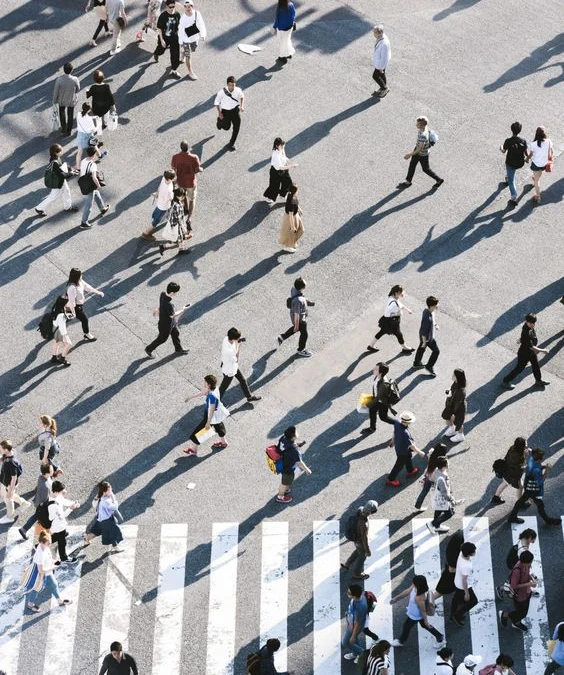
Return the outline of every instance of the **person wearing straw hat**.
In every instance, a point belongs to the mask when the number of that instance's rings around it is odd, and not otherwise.
[[[386,485],[393,487],[400,487],[400,482],[396,478],[400,470],[405,467],[408,476],[413,476],[419,473],[419,468],[413,467],[412,460],[412,454],[414,453],[425,458],[425,453],[416,446],[409,428],[411,424],[415,421],[415,417],[413,413],[409,411],[405,411],[401,413],[399,420],[394,421],[394,433],[389,445],[395,448],[397,459],[390,473],[387,478]]]

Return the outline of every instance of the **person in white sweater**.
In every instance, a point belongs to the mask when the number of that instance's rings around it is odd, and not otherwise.
[[[51,498],[48,502],[48,517],[51,522],[50,531],[52,542],[58,544],[59,563],[55,562],[55,566],[64,562],[75,563],[79,560],[75,557],[69,557],[66,551],[66,545],[68,536],[66,519],[72,510],[76,509],[81,505],[77,502],[64,498],[65,487],[61,481],[54,480],[51,487]],[[45,526],[47,523],[40,523]]]
[[[67,286],[67,295],[68,301],[67,306],[74,316],[81,321],[85,341],[86,340],[92,342],[98,339],[90,333],[89,326],[89,320],[83,308],[85,301],[85,291],[94,294],[104,298],[104,293],[88,284],[83,278],[81,269],[73,268],[70,271]]]
[[[95,139],[97,135],[102,133],[101,126],[99,117],[92,116],[89,114],[91,110],[91,106],[88,102],[84,102],[76,120],[77,124],[77,135],[76,140],[77,152],[75,160],[75,170],[79,172],[83,150],[89,147],[91,139]],[[96,150],[97,158],[101,158],[102,154],[99,149],[104,144],[100,141],[96,142]]]
[[[206,27],[201,12],[194,9],[192,0],[184,0],[184,6],[185,12],[180,18],[178,30],[178,36],[181,52],[181,57],[183,54],[188,73],[188,77],[192,80],[198,79],[192,68],[192,53],[196,51],[200,39],[206,40]]]
[[[371,95],[382,98],[386,96],[389,91],[387,84],[386,70],[391,58],[391,51],[389,39],[384,32],[384,26],[380,24],[373,27],[373,34],[376,40],[372,57],[372,64],[374,68],[372,77],[380,88]]]

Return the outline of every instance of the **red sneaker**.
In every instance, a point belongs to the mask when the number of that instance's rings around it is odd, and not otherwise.
[[[183,450],[184,453],[189,456],[196,456],[198,451],[190,447]]]
[[[418,474],[419,472],[419,468],[415,467],[410,471],[409,471],[405,473],[409,476],[413,476]]]
[[[280,503],[288,503],[292,501],[293,499],[290,495],[286,494],[282,496],[278,495],[276,497],[276,501]]]
[[[386,485],[392,487],[399,487],[400,485],[400,481],[396,479],[397,480],[389,480],[389,478],[386,482]]]

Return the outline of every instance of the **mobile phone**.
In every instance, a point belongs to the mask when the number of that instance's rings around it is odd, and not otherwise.
[[[191,303],[187,303],[184,307],[185,309],[190,307],[191,305]]]
[[[240,337],[239,340],[239,342],[246,342],[246,338],[244,337]]]

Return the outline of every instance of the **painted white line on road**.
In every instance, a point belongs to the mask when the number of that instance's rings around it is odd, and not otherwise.
[[[288,604],[288,523],[271,521],[262,523],[262,559],[261,582],[260,635],[261,648],[269,638],[276,638],[280,640],[281,646],[274,656],[276,669],[280,672],[287,672],[287,626]]]
[[[412,531],[414,554],[414,573],[418,575],[424,575],[431,590],[435,589],[441,574],[439,539],[438,534],[430,534],[426,526],[432,519],[412,519]],[[420,673],[433,673],[437,660],[437,643],[435,639],[429,632],[418,626],[419,656]],[[429,623],[431,625],[444,635],[445,631],[441,597],[437,600],[436,605],[438,612],[432,617],[428,617]]]
[[[340,553],[339,548],[340,542],[339,521],[315,521],[313,533],[313,651],[313,669],[314,675],[339,675],[341,671],[341,626],[340,605],[341,601],[340,590]]]
[[[128,636],[130,621],[137,535],[138,529],[136,525],[126,524],[128,525],[120,525],[124,538],[120,545],[124,552],[107,554],[106,559],[107,570],[100,642],[100,666],[105,655],[109,652],[110,644],[114,641],[119,641],[127,652]]]
[[[538,536],[536,541],[529,549],[534,556],[532,567],[532,573],[538,578],[538,584],[536,590],[540,592],[540,597],[531,597],[528,615],[524,622],[529,627],[529,631],[523,635],[524,641],[524,649],[527,675],[542,675],[545,669],[546,649],[545,643],[546,637],[549,633],[549,627],[546,606],[546,598],[543,578],[542,561]],[[521,524],[512,524],[512,538],[514,544],[518,543],[519,533],[530,527],[538,533],[537,517],[522,517],[525,522]]]
[[[161,529],[159,567],[155,619],[152,670],[152,675],[179,675],[181,658],[182,642],[184,596],[188,524],[162,524]]]
[[[17,673],[18,665],[21,634],[26,597],[18,587],[23,573],[25,569],[31,561],[32,540],[22,540],[17,528],[13,527],[8,531],[5,558],[3,564],[2,579],[0,585],[0,615],[2,619],[0,627],[0,644],[1,666],[8,673]]]
[[[373,592],[376,596],[378,601],[374,610],[370,615],[370,630],[378,635],[380,639],[392,640],[393,614],[390,602],[392,588],[391,581],[390,541],[389,530],[389,521],[384,519],[369,519],[369,532],[368,537],[371,555],[365,562],[365,572],[371,576],[365,583],[365,589]],[[394,654],[392,649],[389,654],[391,667],[390,672],[394,673]],[[367,637],[367,646],[374,643]]]
[[[43,675],[72,675],[72,668],[76,625],[77,619],[81,573],[83,558],[79,558],[78,562],[74,564],[63,563],[55,572],[61,598],[71,600],[73,604],[63,607],[59,607],[56,599],[52,597],[46,643]],[[67,552],[72,551],[79,542],[84,532],[84,527],[78,526],[72,526],[67,528],[69,535],[67,542]]]
[[[494,663],[500,652],[497,615],[489,534],[489,519],[485,517],[463,517],[464,540],[473,542],[477,548],[476,555],[472,557],[473,567],[473,588],[479,603],[470,611],[470,617],[472,644],[472,653],[482,655],[484,664]]]
[[[238,533],[238,523],[214,523],[212,530],[212,543],[211,547],[208,634],[206,675],[233,675],[234,669],[234,663],[236,611]]]

